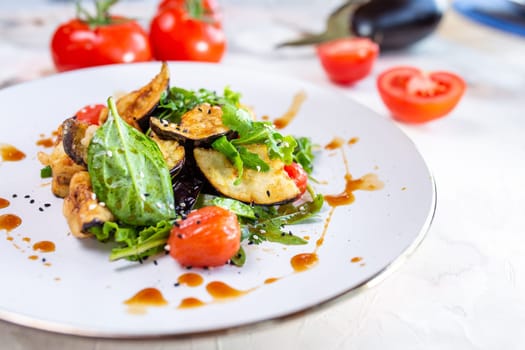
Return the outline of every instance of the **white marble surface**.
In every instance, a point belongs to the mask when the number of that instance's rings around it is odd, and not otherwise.
[[[375,75],[394,64],[413,64],[424,68],[453,70],[464,76],[468,84],[468,91],[459,106],[447,118],[421,126],[399,125],[416,144],[432,169],[437,183],[438,201],[436,217],[427,237],[415,254],[391,276],[377,286],[323,308],[285,320],[237,329],[229,332],[140,341],[91,339],[54,334],[0,322],[0,349],[192,349],[521,349],[525,346],[525,169],[525,40],[481,27],[449,12],[436,35],[409,51],[381,56],[371,77],[352,88],[337,88],[389,119],[375,88]],[[54,73],[46,44],[53,27],[72,13],[68,5],[58,3],[53,6],[9,9],[0,7],[0,84],[6,84]],[[246,52],[235,45],[235,26],[246,21],[246,14],[261,16],[259,23],[271,16],[238,1],[225,1],[224,5],[231,48],[224,60],[224,64],[233,64],[288,74],[325,86],[330,86],[310,50],[271,53],[263,46]],[[278,12],[286,19],[310,21],[318,29],[322,22],[305,8],[303,12]],[[153,1],[119,4],[124,12],[141,14],[144,21]],[[276,2],[268,1],[267,6],[276,6]],[[272,36],[266,35],[266,45]],[[5,121],[5,110],[1,118]]]

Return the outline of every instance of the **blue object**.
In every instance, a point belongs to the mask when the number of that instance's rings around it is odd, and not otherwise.
[[[525,36],[525,6],[521,6],[508,0],[455,0],[453,4],[454,9],[466,17],[478,22],[495,28],[521,36]]]

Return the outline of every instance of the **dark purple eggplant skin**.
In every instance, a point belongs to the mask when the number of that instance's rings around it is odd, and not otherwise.
[[[199,195],[205,185],[205,181],[199,170],[197,168],[194,159],[191,157],[185,157],[185,165],[180,170],[176,176],[172,177],[172,185],[175,201],[175,210],[178,215],[185,216],[192,210]]]
[[[354,35],[362,37],[369,37],[378,44],[382,50],[396,50],[403,49],[416,43],[423,39],[436,30],[443,16],[443,10],[436,0],[372,0],[359,7],[351,16],[350,21],[351,30]]]

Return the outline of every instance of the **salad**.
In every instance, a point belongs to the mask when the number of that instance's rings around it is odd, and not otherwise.
[[[169,68],[164,62],[160,71],[148,84],[117,99],[109,97],[106,105],[88,105],[60,125],[55,145],[50,154],[39,153],[39,159],[44,166],[40,175],[52,178],[51,189],[56,196],[64,198],[63,212],[72,234],[79,238],[93,237],[112,246],[110,260],[124,259],[141,262],[148,257],[167,252],[184,267],[212,267],[230,263],[242,267],[246,259],[244,244],[258,244],[265,241],[289,245],[300,245],[308,242],[285,228],[314,216],[323,206],[323,196],[316,193],[309,183],[314,157],[311,140],[307,138],[281,134],[270,121],[258,121],[251,109],[241,103],[241,94],[227,87],[220,93],[202,88],[195,91],[169,85]]]

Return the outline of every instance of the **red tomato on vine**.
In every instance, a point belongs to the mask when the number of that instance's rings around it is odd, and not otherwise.
[[[64,71],[92,66],[96,66],[117,63],[126,63],[152,60],[152,54],[147,32],[134,20],[109,14],[109,8],[119,0],[96,0],[96,13],[94,17],[79,5],[77,5],[77,17],[59,26],[53,34],[50,46],[52,57],[57,71]]]
[[[150,40],[155,58],[159,60],[181,60],[196,61],[219,62],[222,58],[226,49],[226,38],[222,26],[221,18],[216,2],[212,0],[165,0],[160,5],[157,12],[150,25]]]

